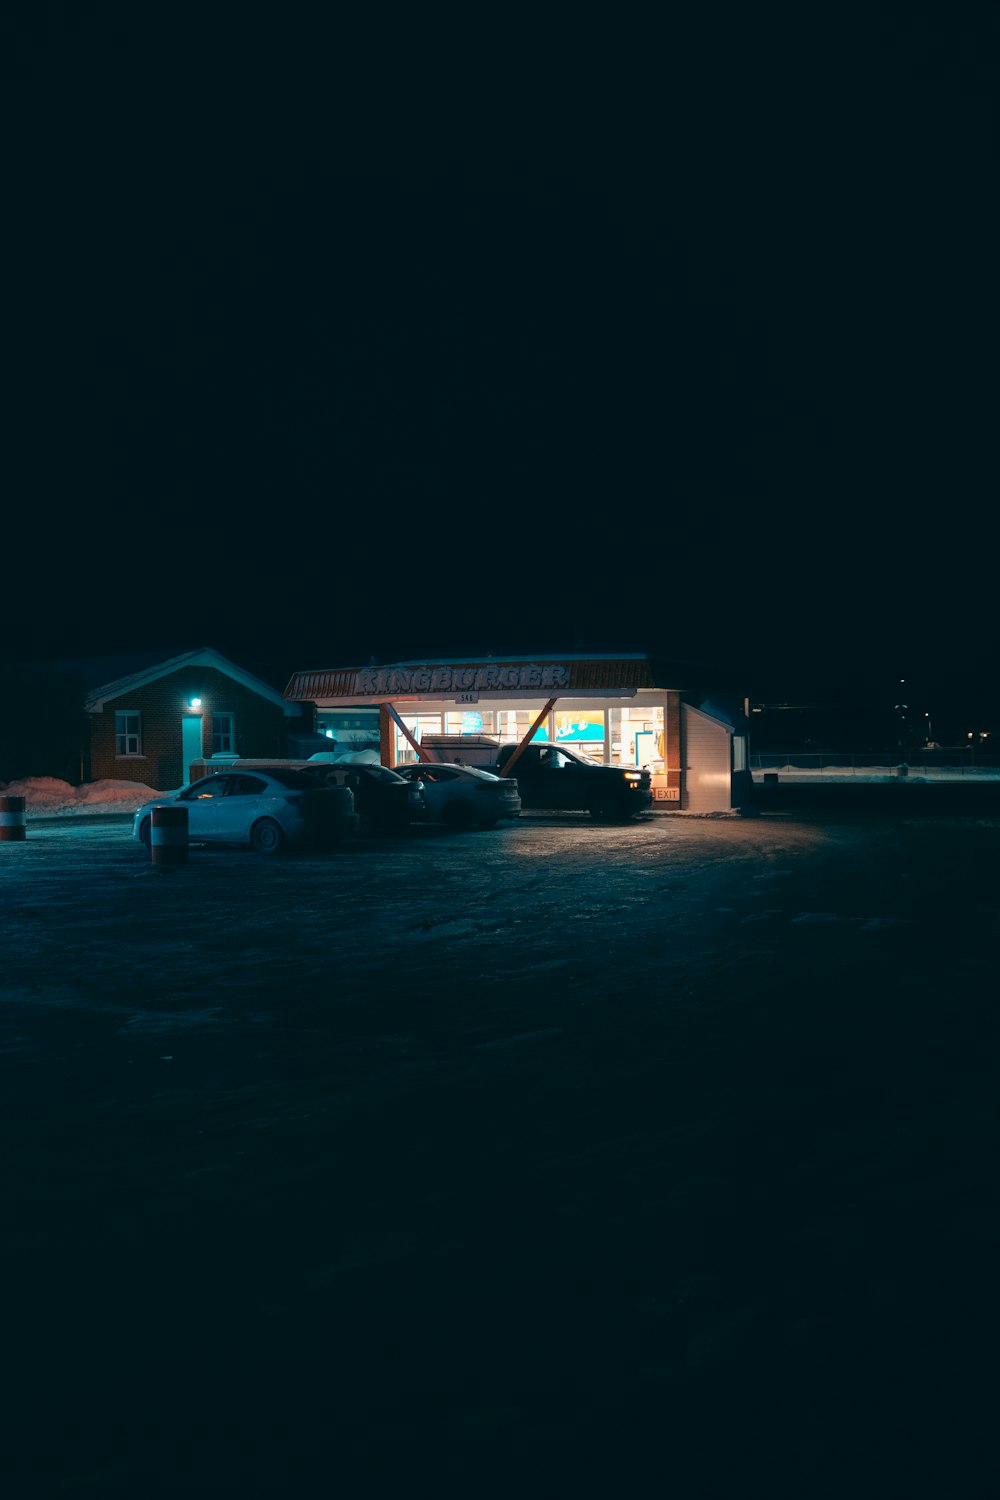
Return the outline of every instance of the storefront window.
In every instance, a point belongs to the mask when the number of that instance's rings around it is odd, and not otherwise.
[[[478,708],[445,712],[445,733],[450,735],[473,734],[495,735],[495,720],[498,714],[491,708]]]
[[[665,766],[664,711],[660,704],[614,708],[610,711],[613,763],[648,768],[654,772],[661,772]]]
[[[425,734],[442,734],[442,716],[439,712],[428,714],[401,714],[400,718],[419,745]],[[395,726],[395,764],[412,764],[418,757],[406,737]]]
[[[534,731],[535,742],[552,742],[580,752],[599,762],[648,768],[655,773],[665,770],[664,704],[606,706],[593,701],[581,707],[563,708],[559,703]],[[536,703],[526,706],[486,705],[443,707],[435,712],[400,714],[403,722],[419,744],[426,735],[485,735],[504,743],[518,743],[527,735],[542,705]],[[418,758],[405,736],[395,728],[395,764],[410,764]]]
[[[592,754],[595,747],[602,753],[605,736],[604,710],[562,711],[557,708],[554,713],[556,743],[563,744],[583,749],[585,753]]]

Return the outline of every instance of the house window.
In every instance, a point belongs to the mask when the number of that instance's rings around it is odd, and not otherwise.
[[[116,756],[138,756],[142,754],[141,730],[141,716],[139,712],[125,711],[115,711]]]
[[[234,748],[234,716],[229,713],[212,713],[212,754],[232,753]]]

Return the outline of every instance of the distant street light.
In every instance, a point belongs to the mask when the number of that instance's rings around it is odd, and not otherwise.
[[[894,711],[896,715],[896,721],[897,745],[901,754],[905,756],[907,743],[910,737],[907,721],[908,704],[900,702],[894,705]]]
[[[969,731],[967,734],[967,739],[969,743],[971,764],[974,766],[974,760],[976,744],[978,743],[981,747],[983,742],[989,737],[989,731],[981,731],[977,732]]]

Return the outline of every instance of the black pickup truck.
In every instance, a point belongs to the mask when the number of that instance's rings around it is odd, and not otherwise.
[[[524,748],[509,772],[517,782],[523,809],[586,810],[596,819],[624,820],[647,810],[653,802],[650,771],[602,764],[577,751],[553,744],[533,742]],[[423,743],[434,759],[472,765],[503,776],[518,746],[500,743],[486,736],[440,736],[427,737]]]
[[[576,751],[554,745],[533,743],[524,748],[510,772],[517,779],[522,805],[526,808],[588,810],[594,818],[612,820],[630,818],[648,809],[653,804],[650,771],[601,764]],[[500,746],[494,772],[502,776],[517,747],[511,744]]]

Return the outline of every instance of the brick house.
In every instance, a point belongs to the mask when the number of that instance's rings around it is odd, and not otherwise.
[[[88,690],[84,701],[87,729],[82,765],[83,780],[133,780],[159,790],[171,790],[189,781],[192,762],[230,757],[294,756],[312,751],[314,713],[311,706],[286,701],[281,693],[210,648],[202,648],[171,657]]]

